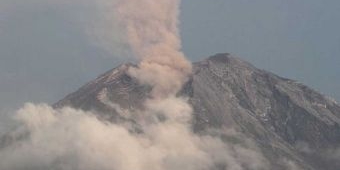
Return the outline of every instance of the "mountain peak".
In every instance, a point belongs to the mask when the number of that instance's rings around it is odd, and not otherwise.
[[[224,129],[234,129],[256,142],[261,151],[271,164],[272,169],[283,170],[285,166],[278,163],[283,159],[290,160],[303,169],[312,170],[322,169],[327,170],[336,170],[340,166],[337,161],[326,156],[330,150],[334,150],[340,146],[340,106],[326,97],[306,86],[256,68],[250,64],[227,53],[215,55],[207,59],[193,64],[194,68],[194,73],[178,95],[184,95],[189,97],[189,102],[194,109],[193,131],[199,133],[211,128]],[[140,85],[137,80],[127,74],[128,68],[137,66],[131,64],[124,64],[105,73],[57,103],[54,107],[70,106],[85,110],[98,110],[99,116],[112,121],[126,118],[124,110],[135,110],[143,107],[143,103],[148,97],[151,88],[144,85]],[[309,148],[307,153],[304,148]]]
[[[230,61],[231,60],[238,60],[237,58],[233,57],[228,53],[218,53],[220,54],[216,54],[208,58],[209,61],[222,63],[226,63]]]

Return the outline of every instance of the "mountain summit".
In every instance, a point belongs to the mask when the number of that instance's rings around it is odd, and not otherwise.
[[[267,160],[272,170],[288,169],[286,164],[291,165],[289,169],[327,170],[337,170],[340,165],[335,154],[340,154],[340,106],[333,100],[296,81],[280,77],[269,72],[258,69],[246,62],[227,54],[217,54],[205,60],[193,64],[193,73],[178,95],[187,97],[194,110],[193,131],[198,134],[205,133],[211,129],[218,129],[222,131],[235,130],[241,137],[231,137],[227,135],[223,138],[225,142],[237,143],[242,141],[243,137],[252,141]],[[128,119],[129,112],[143,108],[143,102],[148,98],[151,87],[141,84],[135,79],[128,75],[129,67],[138,67],[132,64],[124,64],[105,73],[64,98],[55,104],[55,109],[67,106],[96,112],[100,118],[111,121],[117,121],[123,119]]]

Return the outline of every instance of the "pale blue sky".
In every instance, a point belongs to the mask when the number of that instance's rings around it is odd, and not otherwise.
[[[336,0],[198,0],[183,0],[181,19],[181,30],[184,53],[193,61],[200,60],[216,53],[229,52],[250,62],[259,67],[273,72],[279,75],[297,80],[335,98],[340,101],[340,1]],[[89,0],[68,0],[75,3],[53,3],[54,0],[0,0],[0,109],[10,109],[20,106],[24,101],[53,103],[98,75],[124,61],[92,42],[85,33],[84,28],[92,25],[92,21],[102,17],[97,7],[91,4]]]

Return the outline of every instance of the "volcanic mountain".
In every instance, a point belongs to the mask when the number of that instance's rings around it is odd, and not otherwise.
[[[230,143],[242,143],[244,139],[249,139],[254,143],[267,160],[270,167],[275,170],[286,169],[331,170],[338,170],[340,166],[339,160],[336,156],[340,143],[340,106],[333,100],[296,81],[280,77],[269,72],[258,69],[246,62],[227,54],[217,54],[205,60],[193,64],[193,73],[178,95],[187,97],[194,110],[194,117],[192,129],[196,134],[205,133],[211,129],[217,129],[221,130],[234,129],[240,135],[234,136],[222,135],[223,141]],[[143,108],[143,101],[148,98],[151,87],[141,84],[127,73],[130,67],[138,67],[132,64],[124,64],[109,71],[88,83],[75,92],[70,94],[55,104],[54,108],[60,108],[66,106],[96,112],[100,118],[110,121],[116,121],[129,119],[127,115],[129,111],[137,110]],[[292,164],[288,169],[286,164]]]

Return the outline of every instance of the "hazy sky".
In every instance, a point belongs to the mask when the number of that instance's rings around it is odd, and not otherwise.
[[[297,80],[335,98],[340,102],[340,0],[328,0],[324,1],[316,0],[183,0],[181,19],[181,31],[183,43],[183,50],[192,61],[200,60],[216,53],[228,52],[244,59],[252,63],[256,66],[273,72],[279,75]],[[112,22],[109,7],[96,4],[91,0],[0,0],[0,109],[11,109],[19,106],[24,102],[44,102],[53,103],[103,72],[112,68],[127,59],[118,56],[123,53],[115,44],[119,39],[119,35]],[[106,34],[96,34],[102,31]]]

